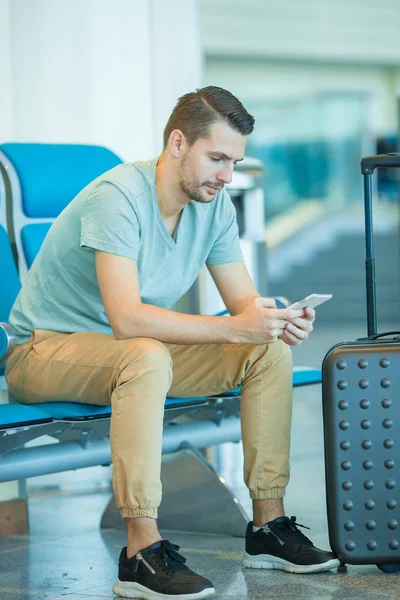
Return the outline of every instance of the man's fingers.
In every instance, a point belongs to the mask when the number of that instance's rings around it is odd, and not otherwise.
[[[296,346],[301,344],[304,340],[300,339],[290,332],[288,331],[284,333],[287,337],[290,344]]]
[[[310,333],[313,329],[313,321],[310,321],[303,318],[298,318],[291,320],[292,325],[293,324],[300,329],[306,331]]]
[[[310,307],[307,307],[305,310],[304,314],[304,318],[311,321],[315,320],[315,318],[316,314],[314,309]]]
[[[308,338],[308,332],[303,329],[298,328],[297,326],[292,323],[288,323],[285,328],[285,333],[291,334],[297,338],[302,341]]]
[[[304,313],[304,309],[293,309],[287,308],[289,309],[276,309],[279,310],[279,315],[281,319],[290,320],[301,317]]]
[[[278,338],[280,339],[285,343],[290,346],[296,346],[301,345],[302,341],[291,333],[289,331],[285,330],[285,332]]]
[[[273,320],[272,326],[275,328],[283,330],[288,323],[288,321],[282,319],[278,319],[274,321]]]

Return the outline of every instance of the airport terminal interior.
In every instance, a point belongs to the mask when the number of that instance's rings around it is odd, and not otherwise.
[[[116,163],[96,170],[92,179],[115,164],[155,158],[162,150],[162,129],[178,97],[199,87],[212,85],[231,90],[255,118],[255,129],[248,140],[244,162],[237,165],[227,188],[236,210],[241,247],[248,270],[261,296],[288,299],[290,304],[313,293],[332,294],[332,299],[317,308],[314,330],[307,341],[292,349],[294,370],[290,481],[284,501],[286,514],[310,529],[301,530],[317,546],[328,550],[335,542],[333,519],[328,510],[326,460],[334,451],[327,447],[323,401],[324,376],[321,372],[324,358],[334,345],[367,337],[364,188],[360,165],[361,157],[400,152],[400,2],[396,0],[300,0],[62,0],[0,0],[0,287],[0,322],[7,322],[14,295],[33,262],[48,229],[69,200],[64,194],[86,169],[75,153],[86,147],[104,148],[111,152],[100,159]],[[110,413],[25,421],[20,417],[2,421],[1,409],[11,407],[3,370],[0,366],[0,600],[93,600],[112,599],[121,547],[127,543],[124,525],[113,504],[108,434]],[[330,571],[306,574],[241,567],[246,524],[252,517],[252,502],[243,480],[243,455],[239,425],[240,395],[172,404],[166,414],[162,477],[166,503],[158,524],[163,538],[178,545],[190,568],[211,580],[219,600],[400,600],[399,410],[395,385],[386,393],[394,448],[385,456],[393,483],[388,509],[375,508],[372,516],[381,528],[390,512],[392,556],[383,562],[371,552],[362,560]],[[400,335],[400,203],[398,170],[384,167],[375,171],[372,179],[377,331]],[[205,267],[193,286],[176,304],[175,311],[213,316],[226,308]],[[371,422],[374,398],[364,392]],[[48,203],[37,199],[37,190],[47,189]],[[66,155],[72,157],[63,170],[60,165]],[[2,333],[0,329],[0,359],[4,352]],[[374,466],[374,477],[382,477],[378,466]]]

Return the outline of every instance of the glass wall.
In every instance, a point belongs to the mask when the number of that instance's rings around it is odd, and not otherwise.
[[[273,100],[246,102],[246,106],[256,119],[255,131],[249,139],[247,154],[258,158],[263,162],[265,169],[265,204],[267,217],[278,214],[298,203],[310,200],[320,200],[324,202],[343,203],[361,198],[361,183],[359,161],[366,149],[371,150],[368,135],[367,120],[368,96],[364,94],[331,94],[326,93],[304,98],[277,101]]]

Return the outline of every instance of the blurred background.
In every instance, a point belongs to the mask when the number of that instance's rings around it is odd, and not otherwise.
[[[394,0],[385,0],[381,3],[333,0],[287,0],[277,3],[266,0],[232,0],[220,1],[206,0],[201,3],[201,30],[204,53],[204,83],[221,85],[239,96],[256,119],[256,128],[249,140],[247,154],[261,160],[264,168],[264,197],[268,254],[268,295],[284,295],[291,299],[303,297],[312,292],[334,293],[333,300],[318,309],[318,321],[335,325],[363,322],[365,318],[363,215],[362,179],[360,173],[360,156],[397,151],[400,84],[400,4]],[[375,204],[374,208],[378,283],[378,315],[381,321],[399,321],[400,297],[399,271],[398,212],[398,179],[395,170],[379,170],[375,179]]]
[[[312,340],[294,351],[295,363],[319,367],[326,351],[334,343],[366,335],[362,178],[359,159],[364,155],[397,151],[400,107],[400,0],[232,0],[0,0],[0,141],[89,143],[105,145],[128,162],[152,158],[162,150],[162,131],[179,95],[209,84],[229,88],[256,118],[256,129],[248,141],[247,157],[257,159],[246,166],[247,176],[255,178],[258,195],[249,196],[236,182],[231,192],[238,211],[243,241],[258,249],[249,260],[256,263],[257,282],[264,295],[283,295],[295,301],[311,293],[333,293],[333,300],[317,309],[318,316]],[[399,187],[396,172],[382,169],[374,178],[374,219],[377,261],[379,331],[400,329]],[[110,469],[100,467],[29,480],[30,488],[92,489],[110,487]],[[308,457],[304,447],[304,433],[316,414],[318,434],[315,456],[323,453],[319,392],[295,414],[303,429],[294,433],[293,453],[303,457],[304,467],[296,480],[305,490],[315,485],[314,475],[304,480]],[[250,503],[240,475],[241,448],[230,444],[217,447],[210,456],[248,509]],[[180,308],[210,313],[223,307],[205,277]],[[323,466],[321,461],[318,479],[323,494]],[[256,233],[251,220],[258,223]]]

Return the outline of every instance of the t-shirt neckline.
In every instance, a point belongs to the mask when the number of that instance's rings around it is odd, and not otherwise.
[[[157,199],[156,182],[156,170],[157,160],[154,160],[151,166],[151,184],[152,199],[157,222],[160,229],[170,248],[174,250],[177,246],[179,238],[179,229],[182,225],[182,223],[188,204],[184,207],[182,212],[181,217],[175,230],[173,236],[168,232],[161,215]]]

